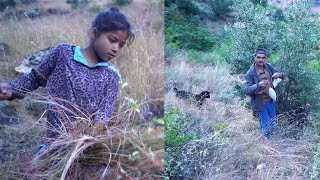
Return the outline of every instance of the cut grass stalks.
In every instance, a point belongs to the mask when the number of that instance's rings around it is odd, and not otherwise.
[[[164,140],[163,131],[163,127],[156,130],[148,126],[143,128],[139,127],[139,132],[126,124],[118,124],[108,127],[108,129],[104,126],[95,126],[91,119],[93,115],[87,116],[78,108],[67,101],[50,97],[46,97],[40,94],[28,93],[38,96],[41,100],[35,100],[39,103],[43,103],[55,105],[58,112],[63,114],[67,113],[74,117],[65,117],[58,128],[48,124],[47,129],[59,134],[60,136],[46,140],[50,145],[46,150],[37,157],[30,161],[25,161],[21,164],[13,164],[9,171],[10,177],[15,178],[29,178],[34,179],[38,178],[57,179],[77,179],[80,177],[86,177],[83,179],[97,179],[111,176],[114,177],[133,177],[137,178],[146,177],[154,179],[162,177],[163,167],[162,161],[164,157],[164,149],[163,144]],[[130,112],[137,111],[127,102],[122,104],[123,107],[122,112]],[[40,118],[31,128],[41,125]],[[134,117],[126,115],[121,115],[121,118],[130,119]],[[56,103],[63,101],[66,106],[64,106]],[[129,114],[134,116],[134,112]],[[77,119],[76,121],[71,119]]]
[[[126,177],[137,178],[142,176],[157,177],[161,178],[163,169],[162,159],[164,155],[163,142],[163,134],[163,130],[146,130],[138,132],[134,130],[122,130],[118,128],[112,128],[107,131],[113,132],[108,134],[97,134],[93,136],[83,135],[76,136],[73,134],[69,134],[56,139],[40,156],[35,158],[30,162],[25,162],[30,164],[30,167],[23,172],[14,172],[15,175],[26,178],[34,178],[45,177],[51,179],[71,179],[81,177],[93,178],[95,179],[109,177]],[[44,155],[48,157],[43,158]]]

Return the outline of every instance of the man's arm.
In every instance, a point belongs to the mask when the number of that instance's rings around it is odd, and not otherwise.
[[[260,94],[262,89],[266,87],[266,86],[270,86],[270,84],[268,80],[263,80],[258,83],[254,83],[254,82],[247,73],[245,76],[245,78],[246,80],[244,84],[244,92],[247,96],[248,95]]]
[[[284,73],[275,68],[270,64],[268,64],[270,69],[273,74],[272,75],[272,79],[274,79],[281,78],[284,82],[288,82],[289,80],[288,76]]]
[[[248,72],[245,76],[244,91],[245,94],[248,95],[254,95],[257,89],[260,89],[259,83],[255,84],[248,74]]]
[[[277,72],[272,75],[272,79],[274,79],[281,78],[284,82],[288,82],[289,80],[288,76],[286,74],[278,72]]]

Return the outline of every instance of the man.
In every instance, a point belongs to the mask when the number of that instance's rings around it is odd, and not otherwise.
[[[245,76],[244,90],[245,94],[251,96],[251,106],[253,110],[258,113],[260,124],[260,130],[263,135],[269,139],[274,128],[276,115],[275,108],[275,103],[269,95],[269,88],[272,87],[272,81],[275,79],[280,78],[286,82],[290,79],[283,73],[274,68],[270,63],[266,63],[266,58],[267,52],[263,49],[257,49],[253,58],[255,62],[251,65]]]

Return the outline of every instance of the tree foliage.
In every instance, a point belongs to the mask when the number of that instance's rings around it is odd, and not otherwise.
[[[309,63],[319,59],[319,41],[320,35],[319,16],[311,12],[311,2],[306,0],[294,2],[285,9],[281,10],[271,6],[264,7],[255,5],[248,0],[244,1],[236,1],[235,6],[237,13],[237,24],[228,30],[234,42],[230,52],[229,62],[233,64],[235,72],[240,73],[245,73],[253,62],[252,58],[255,48],[264,48],[268,50],[268,61],[277,68],[287,74],[290,80],[289,83],[280,85],[277,90],[279,97],[278,108],[281,112],[297,108],[303,105],[309,104],[317,110],[319,98],[312,95],[319,92],[318,82],[319,74],[319,69],[318,71],[308,67]]]
[[[214,16],[214,19],[219,19],[219,17],[221,17],[228,14],[228,13],[232,12],[232,7],[231,9],[233,2],[232,4],[232,0],[211,0],[208,2],[210,6]]]
[[[220,3],[216,4],[217,0],[204,1],[184,0],[166,0],[165,3],[166,8],[165,11],[165,21],[166,25],[165,34],[165,44],[172,44],[176,47],[196,50],[203,51],[208,51],[214,47],[218,43],[221,38],[221,32],[220,34],[209,29],[205,21],[208,20],[210,21],[219,19],[217,17],[224,13],[230,12],[230,4],[221,3],[225,1],[219,1]]]
[[[12,0],[1,0],[0,3],[0,11],[1,11],[8,7],[15,7],[16,6],[16,2]]]
[[[70,6],[74,9],[78,9],[82,8],[88,4],[88,3],[92,1],[90,0],[66,0],[66,3],[72,5]]]

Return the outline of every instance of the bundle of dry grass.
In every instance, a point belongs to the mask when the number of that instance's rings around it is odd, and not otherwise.
[[[50,146],[42,153],[31,161],[24,163],[25,168],[12,172],[16,178],[47,179],[120,179],[144,178],[149,179],[161,179],[164,169],[163,165],[164,151],[163,143],[163,128],[153,129],[155,128],[143,128],[138,131],[134,129],[128,130],[123,130],[115,127],[107,130],[97,127],[85,126],[86,135],[82,133],[84,129],[78,129],[78,135],[74,132],[54,140]]]

